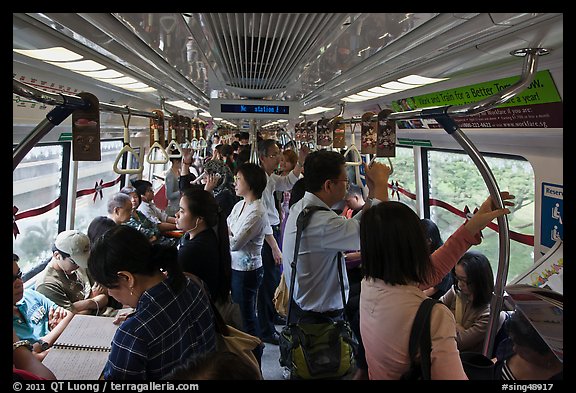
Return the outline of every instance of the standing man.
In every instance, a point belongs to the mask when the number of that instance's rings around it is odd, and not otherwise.
[[[275,319],[277,314],[272,301],[275,291],[280,281],[282,257],[282,253],[278,246],[280,231],[280,219],[279,212],[276,207],[274,195],[274,191],[289,191],[299,178],[303,168],[303,163],[309,151],[306,146],[301,149],[298,156],[298,161],[294,169],[287,176],[282,176],[272,173],[278,168],[282,154],[275,140],[269,139],[259,142],[258,151],[260,163],[267,175],[267,184],[262,196],[262,200],[268,215],[272,235],[266,235],[264,244],[262,248],[262,261],[264,269],[264,278],[258,294],[257,301],[258,319],[261,330],[263,341],[277,345],[279,336],[275,329]]]
[[[297,274],[292,301],[292,310],[289,322],[296,322],[302,316],[323,315],[342,320],[343,309],[337,263],[342,265],[345,293],[347,299],[349,287],[344,258],[338,259],[340,251],[360,249],[360,221],[362,211],[349,220],[331,210],[315,212],[301,239],[297,267]],[[291,207],[285,229],[283,241],[283,265],[286,282],[290,284],[291,264],[293,259],[296,234],[296,221],[301,211],[308,206],[320,206],[329,208],[344,199],[350,183],[346,173],[344,156],[334,151],[320,150],[312,153],[307,157],[304,168],[305,173],[304,180],[306,191],[303,198]],[[371,167],[365,166],[365,172],[369,190],[368,199],[364,206],[362,212],[379,203],[388,200],[388,180],[391,168],[383,164],[375,163]]]

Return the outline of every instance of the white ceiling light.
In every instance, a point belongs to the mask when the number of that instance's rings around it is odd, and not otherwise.
[[[199,108],[190,104],[186,102],[181,100],[176,100],[178,101],[166,101],[166,104],[169,104],[178,107],[182,109],[189,110],[198,110]]]
[[[41,49],[33,50],[29,50],[13,49],[13,51],[29,57],[45,61],[75,61],[79,60],[84,57],[74,52],[62,47],[54,47],[52,48]]]
[[[410,89],[417,87],[416,85],[407,84],[405,83],[401,83],[397,81],[392,81],[381,85],[382,87],[399,91]]]
[[[433,78],[425,77],[417,75],[410,75],[405,77],[398,79],[399,82],[415,85],[422,85],[434,83],[446,80],[449,78]]]
[[[370,89],[368,89],[368,92],[376,93],[381,95],[385,95],[392,94],[397,92],[397,90],[389,89],[378,86]]]
[[[363,92],[358,92],[357,95],[363,97],[374,98],[379,97],[384,95],[382,94],[376,93],[368,91],[361,91]]]
[[[208,117],[212,117],[210,113],[205,111],[206,112],[199,113],[199,116]]]
[[[125,76],[125,77],[110,79],[105,80],[105,82],[122,87],[122,85],[128,85],[132,84],[139,83],[139,81],[131,77],[129,77]],[[128,87],[130,86],[125,86]]]
[[[98,71],[85,72],[83,71],[75,71],[82,75],[97,79],[105,79],[120,78],[125,76],[121,73],[111,69],[104,69],[106,70]]]
[[[311,115],[320,113],[328,111],[333,109],[335,108],[328,108],[319,106],[302,112],[301,113],[305,115]]]
[[[74,71],[97,71],[106,69],[105,66],[92,60],[80,60],[82,61],[66,62],[57,62],[47,61],[47,63],[63,68]]]

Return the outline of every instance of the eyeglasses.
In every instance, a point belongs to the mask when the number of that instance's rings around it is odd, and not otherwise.
[[[281,153],[278,153],[274,154],[268,155],[265,157],[271,158],[275,158],[279,156],[280,154]]]
[[[460,277],[455,274],[453,274],[454,279],[460,283],[465,283],[463,284],[469,285],[469,281],[467,279]]]
[[[19,270],[16,275],[13,275],[13,283],[18,279],[22,279],[23,274],[21,270]]]
[[[349,189],[351,183],[349,179],[331,179],[331,181],[336,182],[346,182],[346,189]]]

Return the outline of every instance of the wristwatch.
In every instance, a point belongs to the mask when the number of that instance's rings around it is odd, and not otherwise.
[[[25,346],[28,350],[32,351],[32,344],[27,340],[20,340],[13,343],[13,350],[15,350],[19,348],[20,347]]]
[[[45,351],[50,348],[51,345],[43,340],[41,339],[36,342],[41,345],[41,351]]]

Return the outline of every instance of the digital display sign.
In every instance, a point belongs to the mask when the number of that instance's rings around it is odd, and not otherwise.
[[[226,119],[296,119],[300,113],[301,104],[297,101],[277,100],[249,99],[234,99],[212,98],[210,101],[210,114],[214,117],[218,117]]]
[[[221,112],[224,113],[247,114],[282,114],[286,115],[290,114],[290,107],[285,105],[264,105],[242,104],[220,104]]]

